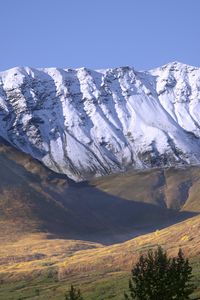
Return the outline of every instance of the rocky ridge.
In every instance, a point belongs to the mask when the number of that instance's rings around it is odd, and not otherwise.
[[[67,69],[51,68],[37,69],[26,67],[17,67],[0,73],[0,136],[18,149],[41,161],[49,168],[59,173],[65,174],[76,181],[81,181],[95,176],[99,176],[126,170],[130,168],[141,169],[145,168],[191,164],[198,164],[200,160],[200,69],[179,63],[173,62],[153,70],[140,72],[130,67],[123,67],[111,69],[93,71],[86,68],[74,69]]]

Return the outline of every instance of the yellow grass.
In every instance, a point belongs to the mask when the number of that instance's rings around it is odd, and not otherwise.
[[[179,247],[182,247],[187,256],[193,258],[199,255],[200,243],[200,238],[199,234],[200,226],[200,216],[196,216],[188,220],[161,230],[135,238],[130,241],[110,246],[104,246],[100,244],[85,241],[58,239],[48,239],[45,234],[33,234],[23,238],[14,243],[1,245],[0,250],[0,276],[6,279],[18,279],[24,276],[34,276],[51,268],[55,270],[59,280],[73,275],[96,272],[105,273],[130,270],[133,264],[141,253],[146,251],[151,247],[155,247],[159,244],[165,247],[171,255],[176,255]]]

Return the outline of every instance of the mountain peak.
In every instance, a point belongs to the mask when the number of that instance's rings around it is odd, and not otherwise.
[[[198,68],[194,66],[187,64],[177,61],[172,61],[174,62],[170,62],[160,67],[156,68],[157,69],[169,69],[173,71],[173,70],[177,70],[186,69],[190,70],[194,69],[197,70]]]
[[[37,69],[25,67],[14,68],[0,73],[0,135],[18,149],[27,153],[41,161],[49,168],[59,173],[63,173],[76,180],[84,180],[93,176],[99,176],[132,168],[139,169],[170,165],[195,164],[200,162],[200,114],[199,110],[200,88],[200,69],[177,62],[173,62],[159,68],[146,72],[137,72],[130,66],[94,71],[87,68],[71,69],[51,68]]]

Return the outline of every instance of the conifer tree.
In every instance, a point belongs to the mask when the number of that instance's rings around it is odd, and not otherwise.
[[[192,269],[189,263],[188,259],[185,258],[181,249],[178,251],[178,256],[173,258],[169,258],[166,252],[163,248],[159,246],[156,251],[149,250],[146,256],[141,255],[138,261],[132,270],[132,276],[129,282],[129,294],[125,293],[125,299],[146,300],[186,300],[190,299],[189,296],[194,291],[194,287],[191,282],[192,278]]]

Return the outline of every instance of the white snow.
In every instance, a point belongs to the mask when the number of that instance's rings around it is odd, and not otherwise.
[[[189,163],[200,163],[200,69],[177,62],[173,62],[154,70],[139,72],[130,67],[125,67],[92,71],[86,68],[74,69],[66,69],[52,68],[36,69],[25,67],[14,68],[0,73],[0,135],[19,149],[30,154],[55,171],[66,174],[76,180],[84,180],[91,176],[98,176],[124,170],[130,167],[141,168]]]

